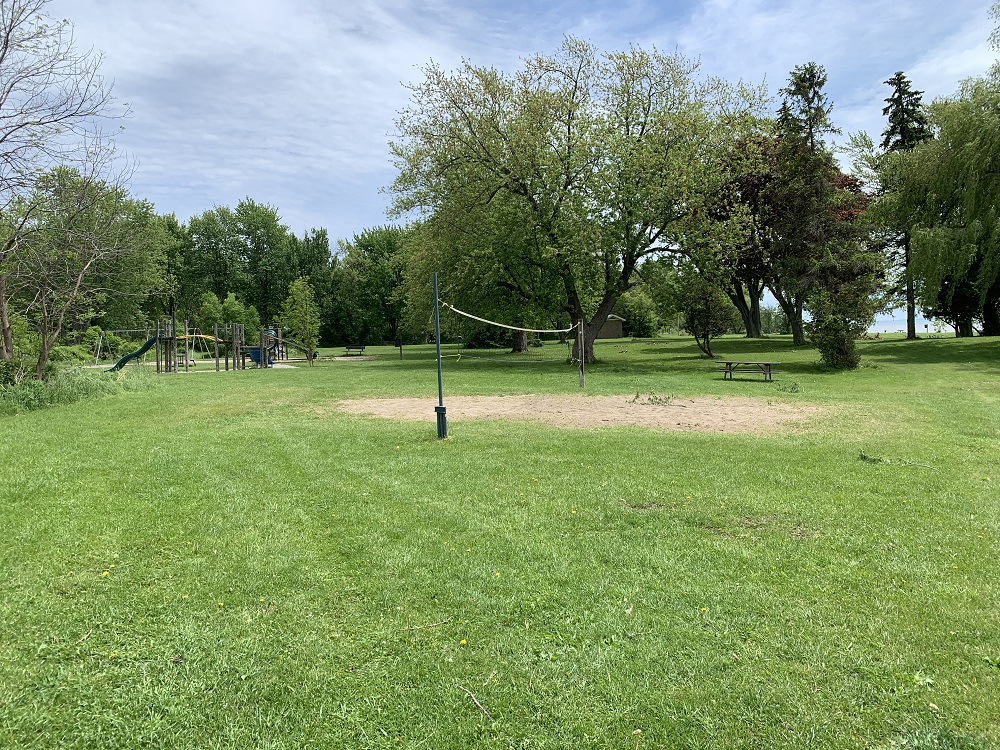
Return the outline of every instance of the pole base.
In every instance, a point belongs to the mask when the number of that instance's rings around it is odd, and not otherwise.
[[[437,422],[437,435],[439,439],[443,439],[447,438],[447,428],[446,407],[442,406],[436,406],[435,410]]]

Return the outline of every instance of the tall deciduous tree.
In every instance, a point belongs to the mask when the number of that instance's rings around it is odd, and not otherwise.
[[[532,265],[559,279],[562,310],[584,329],[582,358],[593,361],[593,341],[620,296],[635,284],[635,271],[643,259],[673,248],[677,223],[701,202],[712,153],[724,131],[728,89],[719,81],[698,79],[697,64],[682,57],[637,49],[600,56],[591,45],[569,37],[555,54],[531,57],[514,76],[467,63],[453,74],[432,65],[425,69],[425,81],[413,87],[413,106],[401,112],[397,123],[400,135],[392,146],[399,174],[393,186],[399,213],[421,208],[427,217],[443,212],[459,233],[482,220],[484,208],[502,195],[511,210],[524,216],[523,229],[529,239],[520,248],[532,248]],[[494,243],[497,262],[505,257],[500,243]]]
[[[300,277],[289,285],[288,294],[283,306],[282,317],[282,324],[290,328],[293,334],[307,350],[307,360],[313,365],[314,353],[317,347],[320,328],[320,311],[312,287],[305,278]]]
[[[39,178],[35,192],[26,202],[33,212],[27,226],[31,229],[19,247],[15,276],[24,280],[23,288],[29,291],[24,299],[28,318],[34,323],[40,343],[35,377],[42,378],[51,350],[67,324],[75,320],[88,321],[105,301],[108,293],[123,291],[103,285],[102,280],[116,277],[123,264],[130,264],[146,252],[156,217],[148,203],[132,200],[124,190],[63,167]],[[140,271],[141,276],[148,277],[148,273]]]
[[[703,210],[694,212],[687,222],[680,246],[690,261],[728,296],[740,314],[747,337],[760,338],[764,334],[761,323],[760,300],[773,268],[772,246],[774,233],[769,226],[775,216],[768,196],[776,170],[777,143],[773,131],[773,121],[748,117],[744,131],[730,143],[723,144],[717,152],[718,178],[715,188],[708,193]]]
[[[712,339],[734,330],[739,324],[739,319],[734,308],[718,285],[689,266],[681,272],[682,288],[680,300],[684,328],[694,337],[699,349],[709,357],[714,358],[711,346]]]
[[[265,322],[269,322],[279,315],[290,283],[295,279],[289,228],[282,224],[276,208],[246,198],[237,204],[235,212],[235,230],[240,256],[246,270],[246,300],[257,308]]]
[[[538,260],[541,250],[536,243],[538,236],[531,228],[530,216],[523,211],[519,203],[504,195],[497,195],[485,206],[477,208],[475,224],[452,221],[447,211],[439,211],[414,229],[407,247],[406,292],[410,320],[425,331],[430,326],[433,301],[427,291],[426,279],[439,272],[440,295],[449,303],[466,310],[475,310],[479,316],[524,328],[564,328],[568,317],[563,308],[564,290],[562,280],[550,264]],[[527,335],[522,331],[502,332],[492,327],[486,338],[498,335],[497,344],[511,341],[513,353],[522,353],[528,350]],[[485,334],[484,325],[462,318],[454,321],[454,332],[473,340]]]
[[[339,246],[340,263],[338,267],[341,294],[349,304],[350,325],[354,342],[375,344],[394,341],[398,337],[405,302],[403,293],[404,243],[409,231],[399,226],[382,226],[364,230]]]
[[[909,229],[913,274],[922,281],[923,306],[954,322],[959,335],[972,335],[975,319],[981,320],[983,334],[1000,336],[1000,173],[996,167],[1000,160],[1000,68],[995,66],[986,76],[965,81],[955,96],[935,101],[928,109],[930,123],[938,135],[917,145],[914,149],[886,155],[884,169],[893,187],[880,201],[882,212]]]
[[[186,247],[184,264],[188,280],[195,286],[203,284],[196,294],[186,294],[184,298],[197,300],[204,291],[211,291],[221,299],[231,292],[235,293],[247,304],[255,307],[266,322],[278,316],[289,283],[294,279],[298,260],[294,253],[300,246],[281,221],[276,209],[248,198],[240,200],[235,209],[220,205],[191,219],[188,226],[189,243]]]
[[[870,247],[859,219],[868,201],[859,180],[841,173],[823,139],[826,134],[837,132],[829,117],[832,107],[823,91],[827,78],[823,67],[810,62],[792,71],[778,118],[779,134],[776,175],[770,186],[775,265],[769,286],[788,318],[795,343],[804,343],[803,309],[808,308],[812,316],[807,330],[825,363],[833,367],[856,367],[859,362],[854,341],[873,321],[883,277],[882,257]]]

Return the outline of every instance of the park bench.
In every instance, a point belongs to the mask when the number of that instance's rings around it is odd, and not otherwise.
[[[773,374],[781,372],[775,367],[781,363],[776,362],[739,361],[720,361],[719,371],[723,372],[723,379],[732,379],[734,373],[762,374],[765,381],[771,381]]]
[[[347,355],[350,356],[354,354],[363,354],[365,349],[365,345],[346,345],[345,350]]]

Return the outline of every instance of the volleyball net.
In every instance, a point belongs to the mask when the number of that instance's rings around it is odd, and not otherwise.
[[[567,328],[556,328],[546,329],[515,326],[490,320],[464,311],[442,300],[438,300],[441,306],[458,315],[485,325],[520,333],[531,334],[569,334],[575,331],[579,331],[579,326],[575,325]],[[557,362],[566,360],[528,358],[504,359],[498,356],[478,356],[463,352],[450,356],[455,358],[476,359],[492,361],[525,362]],[[571,352],[569,361],[576,362]]]

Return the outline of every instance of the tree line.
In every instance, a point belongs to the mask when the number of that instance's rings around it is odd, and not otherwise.
[[[457,302],[523,327],[584,326],[583,357],[593,359],[592,342],[611,313],[640,299],[654,300],[662,318],[676,312],[707,354],[717,334],[741,328],[749,338],[765,335],[761,301],[767,289],[796,345],[810,340],[830,367],[855,367],[859,361],[855,343],[879,313],[907,304],[911,339],[916,308],[953,324],[958,335],[997,335],[999,259],[995,247],[998,71],[964,83],[956,95],[927,106],[902,71],[887,80],[886,127],[878,149],[864,133],[850,137],[850,171],[841,169],[829,139],[840,132],[833,123],[824,67],[812,62],[795,67],[773,103],[762,89],[701,75],[697,61],[638,48],[603,54],[584,41],[568,38],[555,54],[532,57],[513,75],[467,63],[454,72],[431,64],[413,90],[412,105],[400,113],[393,153],[399,174],[393,186],[397,213],[419,212],[406,266],[416,286],[440,268],[443,290]]]
[[[1000,299],[996,167],[1000,145],[1000,67],[963,83],[955,95],[926,105],[902,71],[887,80],[886,127],[878,146],[864,133],[849,137],[850,171],[842,170],[829,140],[837,131],[824,68],[813,61],[793,68],[775,100],[761,87],[704,76],[696,60],[639,48],[605,54],[584,41],[568,37],[553,54],[531,56],[512,74],[466,62],[454,72],[429,64],[398,117],[390,152],[398,174],[390,187],[393,215],[407,224],[367,228],[332,245],[323,227],[297,235],[282,223],[277,207],[246,198],[233,207],[217,206],[183,222],[131,194],[103,126],[121,114],[99,72],[100,57],[74,50],[70,25],[45,16],[46,0],[0,0],[0,363],[29,359],[40,379],[56,346],[82,340],[90,329],[143,329],[165,314],[203,326],[237,321],[254,328],[302,314],[304,298],[324,344],[418,341],[427,335],[431,316],[430,277],[439,272],[443,299],[485,317],[527,328],[580,327],[574,355],[593,361],[593,341],[612,312],[625,316],[628,333],[643,336],[678,322],[709,356],[713,337],[737,329],[752,338],[787,331],[798,345],[811,341],[831,367],[857,366],[855,342],[879,312],[906,305],[911,338],[916,310],[952,323],[959,335],[1000,334]],[[493,333],[454,322],[457,331],[487,341]],[[522,335],[509,344],[521,351],[529,344]],[[765,289],[777,307],[761,308]]]

